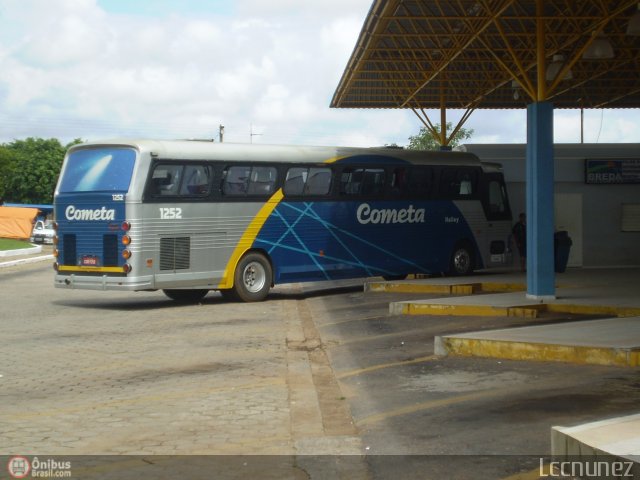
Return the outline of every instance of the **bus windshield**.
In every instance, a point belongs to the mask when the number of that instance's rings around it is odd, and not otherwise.
[[[136,156],[136,151],[130,148],[116,147],[106,147],[97,149],[85,149],[74,151],[68,156],[59,189],[60,193],[91,192],[128,192]]]

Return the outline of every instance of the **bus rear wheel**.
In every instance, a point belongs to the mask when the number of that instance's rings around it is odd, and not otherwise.
[[[456,246],[451,257],[449,273],[450,275],[459,276],[470,275],[474,269],[474,259],[473,252],[469,244],[465,243],[461,243]]]
[[[271,286],[272,278],[272,270],[271,265],[265,256],[259,253],[249,253],[242,258],[238,264],[235,272],[234,281],[234,288],[235,296],[240,300],[246,302],[255,302],[264,300],[268,294]]]
[[[208,292],[208,290],[204,289],[183,290],[179,289],[164,289],[163,292],[166,296],[175,301],[181,303],[195,303],[200,301]]]

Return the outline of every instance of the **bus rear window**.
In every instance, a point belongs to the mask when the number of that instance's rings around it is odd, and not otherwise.
[[[59,190],[62,193],[85,192],[128,192],[136,157],[136,151],[130,148],[114,147],[105,148],[76,150],[68,155],[63,172]]]

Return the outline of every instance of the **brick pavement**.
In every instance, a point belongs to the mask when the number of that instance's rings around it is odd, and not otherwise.
[[[362,449],[345,402],[342,411],[320,396],[340,398],[328,361],[312,357],[322,351],[318,338],[307,338],[298,307],[303,300],[284,297],[257,304],[231,304],[211,292],[200,306],[176,306],[158,292],[127,293],[54,290],[51,269],[47,264],[5,268],[0,273],[0,290],[3,322],[3,346],[0,353],[0,452],[10,454],[190,454],[237,454],[270,455],[360,453]]]

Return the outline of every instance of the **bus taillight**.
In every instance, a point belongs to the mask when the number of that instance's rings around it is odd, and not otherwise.
[[[123,269],[124,273],[130,273],[132,269],[131,265],[127,263],[123,266]]]
[[[121,229],[126,232],[127,232],[131,229],[131,225],[130,222],[126,221],[124,221],[121,225]]]
[[[131,251],[127,249],[124,249],[122,253],[122,257],[126,260],[128,260],[131,256]]]
[[[54,262],[53,265],[53,269],[57,272],[59,269],[59,264],[58,262]]]
[[[128,235],[124,235],[122,238],[122,244],[126,246],[130,245],[131,241],[131,237]]]
[[[53,254],[54,258],[57,258],[59,255],[59,250],[56,248],[53,249]]]

